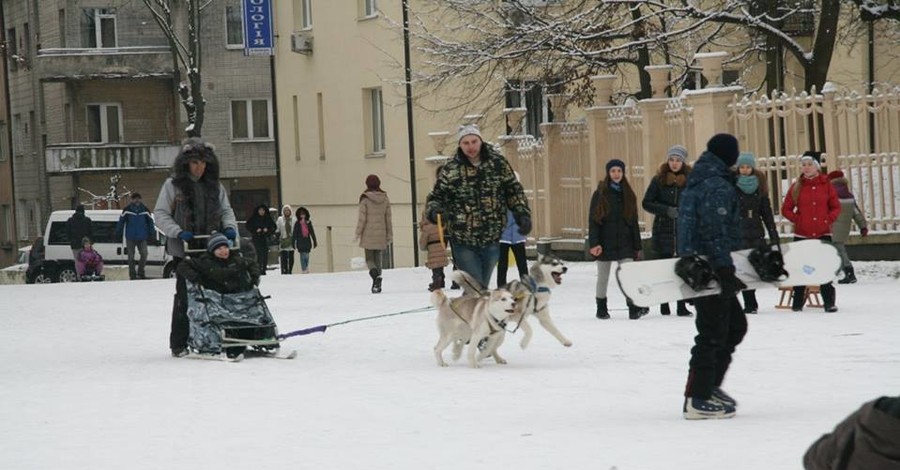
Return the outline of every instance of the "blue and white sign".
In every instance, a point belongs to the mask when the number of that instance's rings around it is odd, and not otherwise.
[[[244,45],[244,55],[274,55],[274,46],[272,12],[271,0],[243,0]]]

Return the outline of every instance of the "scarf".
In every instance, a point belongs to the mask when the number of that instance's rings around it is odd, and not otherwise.
[[[752,194],[758,189],[759,185],[759,178],[755,175],[740,175],[737,179],[736,186],[742,191],[746,194]]]
[[[615,191],[618,192],[622,192],[622,187],[620,183],[616,183],[611,181],[609,184],[609,187]]]
[[[300,221],[301,235],[304,239],[309,237],[309,230],[306,219],[301,219]]]

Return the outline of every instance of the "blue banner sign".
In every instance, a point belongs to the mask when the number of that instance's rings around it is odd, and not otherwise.
[[[244,45],[244,55],[274,55],[274,46],[272,12],[271,0],[243,0]]]

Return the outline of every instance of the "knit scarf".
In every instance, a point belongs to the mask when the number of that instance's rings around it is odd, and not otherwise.
[[[737,179],[737,187],[746,194],[752,194],[758,189],[759,185],[759,178],[755,175],[740,175]]]
[[[622,192],[622,187],[620,183],[616,183],[611,181],[609,184],[609,187],[615,191],[618,192]]]

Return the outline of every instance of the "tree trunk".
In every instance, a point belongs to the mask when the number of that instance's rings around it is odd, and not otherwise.
[[[840,13],[840,0],[822,0],[821,11],[812,52],[812,61],[804,66],[805,78],[805,90],[810,91],[814,85],[817,90],[821,90],[825,83],[832,58],[837,33],[837,29]]]

